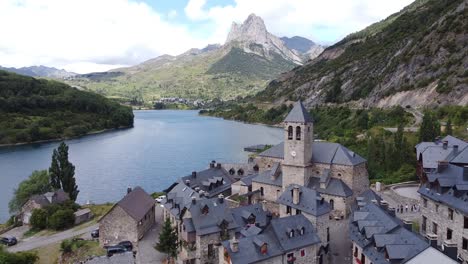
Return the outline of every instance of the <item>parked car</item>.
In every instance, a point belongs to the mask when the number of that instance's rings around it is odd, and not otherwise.
[[[1,237],[0,239],[0,243],[8,246],[12,246],[17,244],[17,239],[15,237],[11,236],[6,236],[8,237]]]
[[[120,246],[126,247],[124,248],[128,251],[132,251],[133,249],[133,244],[129,241],[123,241],[117,244]]]
[[[98,228],[94,230],[91,232],[91,237],[94,238],[99,238],[99,229]]]
[[[114,255],[114,254],[118,254],[122,253],[127,252],[126,248],[123,246],[117,245],[115,246],[110,246],[106,248],[107,250],[107,256],[110,257]]]
[[[158,197],[154,200],[159,203],[161,203],[165,198],[166,200],[166,196],[164,195],[162,195]]]

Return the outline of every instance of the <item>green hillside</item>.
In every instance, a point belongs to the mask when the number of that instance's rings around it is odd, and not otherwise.
[[[60,82],[33,78],[3,71],[0,71],[0,144],[9,144],[71,137],[83,135],[91,132],[114,128],[133,126],[133,113],[129,107],[122,106],[98,94],[82,91]]]

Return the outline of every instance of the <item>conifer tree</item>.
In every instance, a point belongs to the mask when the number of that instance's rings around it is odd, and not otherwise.
[[[68,147],[63,141],[56,150],[54,150],[52,157],[52,161],[51,166],[49,169],[51,184],[54,189],[63,189],[69,195],[71,200],[76,201],[79,192],[74,175],[75,170],[75,166],[68,160]]]
[[[171,257],[176,257],[177,255],[177,251],[178,245],[177,240],[178,240],[176,231],[172,226],[170,221],[168,217],[165,221],[160,234],[159,241],[156,245],[155,248],[159,251],[165,253]]]
[[[451,135],[453,134],[453,130],[452,125],[451,118],[449,118],[446,124],[445,134],[447,135]]]

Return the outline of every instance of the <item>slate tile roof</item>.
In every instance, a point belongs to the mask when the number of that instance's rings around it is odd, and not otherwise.
[[[189,208],[192,201],[192,197],[197,199],[200,197],[199,194],[192,189],[187,186],[181,179],[177,183],[166,196],[168,197],[160,203],[175,217],[179,218],[181,213],[185,207],[185,209]]]
[[[316,177],[310,177],[309,181],[307,185],[308,188],[316,190],[320,193],[326,194],[343,197],[348,197],[353,195],[353,191],[340,179],[334,178],[330,178],[328,184],[325,188],[321,188],[320,185],[320,178]]]
[[[189,209],[193,223],[193,225],[196,231],[197,235],[205,235],[213,233],[220,232],[223,222],[226,224],[227,230],[237,229],[239,226],[235,220],[226,201],[222,199],[216,198],[209,199],[205,199],[197,200],[196,203],[191,205]],[[207,213],[204,213],[205,206],[207,209]]]
[[[280,187],[282,187],[282,176],[281,167],[279,163],[274,163],[274,164],[270,170],[263,171],[253,178],[252,179],[253,182],[263,183]]]
[[[295,215],[282,218],[273,219],[268,227],[258,235],[250,236],[239,239],[239,250],[236,252],[232,252],[230,245],[231,241],[223,241],[222,244],[229,255],[233,264],[243,264],[254,263],[267,260],[294,250],[321,243],[318,236],[315,232],[314,226],[302,215]],[[267,244],[267,252],[264,254],[261,253],[260,248],[263,244]],[[290,238],[288,235],[290,230],[295,229],[295,236]],[[300,230],[303,226],[304,230],[304,234],[300,236]]]
[[[208,197],[217,197],[217,195],[231,188],[231,184],[235,181],[228,171],[221,167],[210,168],[197,172],[194,178],[194,174],[186,176],[181,179],[187,186],[194,190],[197,188],[204,191],[205,195]]]
[[[320,195],[317,191],[298,185],[293,184],[287,187],[283,193],[280,196],[277,201],[277,203],[285,205],[295,209],[298,209],[302,211],[311,215],[318,216],[325,214],[330,212],[330,208],[328,203],[323,201]],[[293,204],[292,192],[293,188],[299,188],[300,195],[298,204]]]
[[[293,108],[289,113],[285,119],[284,122],[307,123],[314,122],[313,118],[312,118],[307,110],[304,106],[301,101],[297,101],[296,103],[295,101]]]
[[[69,200],[69,195],[61,189],[60,189],[53,192],[48,192],[44,194],[36,195],[32,196],[30,199],[42,206],[46,206],[50,204],[59,204]]]
[[[312,147],[312,162],[315,163],[333,164],[353,166],[366,162],[367,161],[356,153],[337,143],[325,142],[313,142]],[[284,159],[284,142],[283,142],[263,152],[258,154],[258,156],[265,157],[275,158],[280,159]]]
[[[140,187],[135,187],[131,192],[124,196],[124,198],[120,200],[117,204],[119,206],[129,215],[136,221],[140,221],[151,209],[151,208],[155,206],[155,202],[153,198],[148,194]]]
[[[438,141],[432,142],[422,142],[415,146],[418,160],[422,154],[423,167],[429,170],[437,169],[439,161],[447,161],[451,163],[464,164],[468,164],[468,143],[462,140],[449,135]],[[443,141],[447,141],[447,145],[444,149]],[[457,146],[456,148],[453,146]]]
[[[255,218],[255,222],[260,228],[264,228],[269,222],[268,212],[263,210],[262,205],[258,203],[256,204],[252,204],[250,205],[233,208],[231,210],[234,219],[241,229],[247,225],[248,225],[248,221],[247,221],[249,217],[254,216]]]

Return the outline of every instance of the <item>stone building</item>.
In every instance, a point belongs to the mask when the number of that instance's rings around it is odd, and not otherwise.
[[[452,164],[447,164],[441,168],[440,164],[438,170],[426,173],[427,182],[423,184],[418,191],[420,195],[421,212],[420,227],[421,234],[432,240],[437,247],[444,248],[448,245],[454,245],[456,248],[455,252],[458,252],[458,258],[464,263],[468,263],[468,166],[459,166]],[[468,160],[468,155],[463,157]]]
[[[30,218],[34,209],[40,209],[52,204],[60,204],[68,200],[69,200],[69,195],[61,189],[53,192],[48,192],[44,194],[32,196],[21,208],[20,218],[23,224],[29,224]]]
[[[276,201],[283,191],[291,184],[296,184],[318,191],[330,205],[332,210],[332,215],[339,217],[345,217],[350,211],[350,206],[354,198],[369,187],[369,183],[366,160],[352,151],[337,143],[321,142],[314,141],[313,126],[313,119],[299,100],[295,105],[284,121],[284,142],[277,145],[259,154],[255,159],[260,171],[259,175],[252,180],[252,191],[261,190],[253,197],[254,201],[266,200],[269,204],[269,208],[275,213],[279,213],[279,208]]]
[[[441,167],[445,166],[449,163],[461,166],[468,165],[468,143],[455,137],[449,135],[433,142],[422,142],[416,145],[415,149],[417,158],[417,174],[421,182],[423,183],[427,182],[427,173],[435,172]]]
[[[310,221],[302,215],[294,215],[281,218],[272,219],[270,224],[261,232],[250,236],[223,241],[222,246],[219,248],[220,254],[219,264],[242,264],[257,263],[282,264],[291,263],[306,264],[324,263],[324,258],[320,250],[320,239],[314,230],[316,230]]]
[[[127,194],[118,202],[112,207],[110,211],[103,216],[99,221],[99,229],[100,233],[99,239],[101,246],[115,244],[122,241],[130,241],[136,244],[155,223],[155,200],[140,187],[133,188],[133,190],[129,188]]]
[[[424,238],[411,231],[411,223],[403,223],[394,216],[395,211],[388,208],[384,202],[380,203],[381,199],[377,198],[366,199],[363,197],[358,197],[358,202],[356,210],[352,214],[349,234],[352,244],[352,264],[384,264],[405,263],[412,264],[435,263],[454,264],[458,263],[431,246]],[[446,253],[456,251],[456,247],[449,245],[445,248]]]

